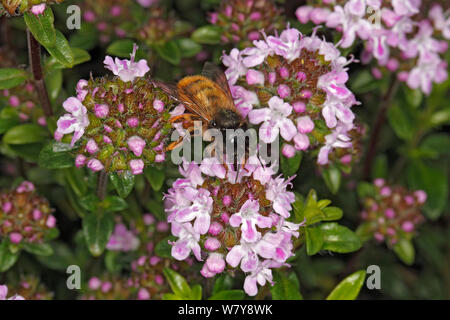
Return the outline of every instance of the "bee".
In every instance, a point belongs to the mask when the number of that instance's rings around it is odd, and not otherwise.
[[[207,62],[204,67],[201,75],[186,76],[179,81],[176,85],[172,85],[154,80],[154,85],[162,90],[170,96],[184,105],[189,112],[172,118],[171,122],[183,121],[189,132],[193,131],[193,121],[199,120],[202,121],[203,129],[207,129],[214,128],[223,131],[227,129],[238,129],[247,130],[248,124],[236,108],[228,83],[226,76],[222,70],[214,64]],[[166,150],[173,150],[181,141],[171,143]]]

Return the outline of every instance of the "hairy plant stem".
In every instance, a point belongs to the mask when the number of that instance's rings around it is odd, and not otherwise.
[[[99,173],[97,185],[97,197],[101,200],[103,200],[105,197],[107,192],[108,176],[107,172],[106,172],[102,170]]]
[[[40,103],[42,107],[44,114],[46,118],[53,116],[53,112],[48,94],[44,80],[41,62],[41,47],[38,41],[34,37],[27,28],[27,39],[28,45],[29,61],[31,68]]]
[[[398,88],[399,83],[395,74],[393,74],[390,82],[389,87],[386,93],[382,98],[381,107],[378,111],[378,113],[371,133],[369,145],[365,161],[363,172],[363,177],[365,180],[370,179],[370,176],[374,159],[376,155],[376,151],[377,145],[382,128],[386,119],[386,113]]]

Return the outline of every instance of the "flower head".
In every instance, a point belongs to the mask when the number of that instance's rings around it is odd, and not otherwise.
[[[292,236],[297,237],[298,224],[290,225],[294,231],[286,229],[287,219],[290,215],[291,205],[295,198],[293,193],[286,190],[289,182],[280,177],[273,178],[273,169],[261,165],[254,157],[250,157],[249,161],[237,177],[237,172],[231,167],[226,167],[209,159],[204,159],[200,165],[185,162],[179,171],[184,177],[175,181],[165,198],[170,203],[166,208],[169,222],[172,226],[172,234],[178,238],[172,245],[172,256],[178,260],[185,260],[192,251],[198,261],[206,261],[200,273],[205,277],[211,277],[226,270],[240,267],[241,271],[256,273],[261,267],[270,268],[272,260],[283,264],[292,253]],[[256,291],[246,285],[244,288],[248,294],[254,295]]]
[[[118,223],[115,227],[114,231],[109,240],[106,246],[107,250],[118,251],[124,251],[124,252],[136,250],[139,245],[139,240],[136,236],[133,231],[127,229],[123,223]]]
[[[336,149],[351,149],[353,145],[351,130],[355,127],[354,123],[355,117],[350,107],[358,104],[353,94],[346,86],[348,78],[346,66],[352,61],[342,57],[335,45],[319,38],[314,33],[310,36],[304,36],[297,29],[288,28],[278,36],[265,36],[264,40],[253,41],[254,46],[243,50],[233,49],[229,55],[223,55],[223,62],[227,66],[226,73],[236,105],[243,115],[247,115],[251,124],[259,125],[259,137],[263,142],[272,143],[279,135],[284,139],[283,154],[290,157],[294,156],[295,150],[322,149],[318,164],[323,165],[328,164],[328,154]],[[336,143],[337,136],[347,143]]]
[[[364,210],[361,214],[364,226],[360,228],[365,230],[379,242],[385,242],[390,247],[394,246],[400,239],[405,239],[410,240],[414,235],[418,225],[424,222],[424,218],[420,211],[426,200],[426,193],[421,190],[411,192],[400,186],[390,186],[382,179],[376,179],[374,182],[372,195],[362,199]]]
[[[82,15],[84,22],[95,28],[99,35],[100,44],[104,45],[118,39],[125,38],[128,34],[128,28],[124,27],[124,21],[130,21],[132,18],[131,8],[128,1],[120,0],[87,0],[80,3],[83,15]]]
[[[263,29],[268,34],[272,34],[282,28],[281,9],[276,6],[273,0],[231,0],[227,1],[223,1],[217,12],[210,13],[210,22],[215,25],[219,26],[223,29],[221,40],[225,43],[231,43],[239,47],[244,47],[249,45],[252,41],[261,39],[259,31]]]
[[[0,237],[4,238],[8,238],[11,243],[18,245],[22,243],[41,243],[50,238],[56,229],[56,218],[52,215],[52,211],[47,200],[36,193],[34,185],[31,182],[25,181],[14,190],[0,193]]]
[[[340,2],[331,1],[320,4],[309,0],[309,5],[298,8],[296,13],[299,20],[303,23],[310,21],[316,24],[325,23],[327,27],[335,29],[342,33],[342,37],[338,44],[343,48],[348,48],[359,38],[365,41],[365,47],[360,58],[363,63],[369,63],[374,57],[380,68],[373,69],[375,78],[380,78],[395,70],[399,70],[398,79],[404,82],[413,89],[420,89],[426,94],[430,94],[433,83],[440,83],[446,80],[448,76],[446,62],[441,56],[446,51],[448,44],[440,39],[450,39],[450,21],[448,10],[445,12],[440,4],[430,1],[402,0],[394,0],[386,3],[378,0],[351,0],[342,5]],[[323,12],[324,19],[316,19],[316,12]],[[428,17],[424,16],[428,11]]]
[[[145,79],[141,78],[148,69],[145,62],[134,63],[135,50],[130,61],[119,61],[111,67],[118,76],[116,77],[92,78],[88,81],[81,79],[76,86],[77,97],[70,97],[63,103],[63,107],[69,112],[59,119],[55,136],[58,140],[67,141],[66,135],[73,134],[71,138],[71,145],[76,147],[72,151],[77,153],[75,162],[77,167],[86,166],[94,171],[115,171],[130,170],[134,175],[141,174],[146,165],[165,161],[165,142],[173,127],[169,120],[171,116],[170,110],[173,106],[173,101],[159,89],[155,88],[151,82]],[[146,65],[143,71],[140,65]]]

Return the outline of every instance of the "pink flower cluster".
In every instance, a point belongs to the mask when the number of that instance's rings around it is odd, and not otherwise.
[[[252,41],[261,39],[260,30],[264,30],[268,34],[273,34],[283,27],[284,24],[282,20],[281,9],[276,6],[275,1],[271,0],[229,0],[227,1],[222,1],[220,7],[217,11],[210,14],[210,22],[215,25],[221,27],[221,41],[224,43],[231,43],[238,47],[249,45]]]
[[[295,197],[293,193],[286,190],[291,180],[285,180],[281,176],[273,177],[274,171],[269,167],[262,166],[255,158],[251,157],[238,176],[236,171],[219,163],[216,158],[204,159],[200,165],[193,163],[184,163],[179,169],[184,178],[175,180],[172,187],[165,196],[168,221],[171,225],[172,234],[178,238],[172,245],[172,256],[178,260],[185,260],[192,252],[198,261],[205,261],[201,273],[205,277],[210,277],[223,272],[227,269],[232,270],[239,268],[247,274],[243,288],[247,294],[253,296],[257,293],[257,282],[262,286],[267,282],[273,284],[271,268],[276,268],[287,265],[286,260],[293,255],[293,237],[298,237],[299,225],[288,221]]]
[[[42,108],[40,108],[38,99],[34,85],[28,82],[27,83],[13,88],[8,90],[3,90],[0,94],[0,103],[4,103],[12,108],[12,114],[17,117],[19,121],[24,122],[35,122],[42,126],[46,126],[46,120],[43,114]]]
[[[414,192],[408,192],[405,188],[398,186],[391,186],[386,183],[384,179],[377,178],[374,182],[374,196],[363,199],[364,210],[362,211],[361,216],[365,224],[364,229],[369,230],[377,242],[381,242],[385,241],[389,246],[393,246],[398,242],[399,238],[404,238],[409,239],[413,236],[417,226],[423,222],[424,218],[420,212],[420,208],[424,205],[428,195],[422,190],[418,190]]]
[[[357,37],[365,42],[365,49],[362,55],[362,61],[366,63],[375,58],[380,66],[385,67],[389,72],[398,71],[397,76],[400,81],[405,81],[410,88],[415,89],[419,88],[426,94],[430,94],[433,83],[441,83],[448,78],[447,63],[439,56],[447,51],[448,45],[446,40],[450,40],[450,16],[447,9],[446,13],[439,3],[434,3],[429,11],[426,3],[420,0],[393,0],[389,2],[378,0],[349,0],[342,6],[328,0],[325,7],[317,6],[315,1],[311,6],[303,6],[297,9],[296,14],[300,22],[305,23],[311,21],[315,24],[323,24],[342,33],[342,38],[339,44],[343,49],[351,46]],[[382,76],[381,70],[374,68],[373,73],[377,78]],[[424,16],[427,11],[428,17]]]
[[[10,242],[17,245],[21,243],[41,243],[46,240],[51,230],[56,228],[56,219],[51,213],[52,211],[47,200],[39,196],[35,191],[35,186],[30,181],[23,181],[14,191],[4,192],[0,193],[0,236],[9,238]]]
[[[137,249],[140,243],[140,241],[132,230],[128,230],[126,226],[122,223],[117,223],[114,230],[106,246],[107,250],[118,251],[122,251],[124,252],[133,251]]]
[[[318,162],[322,166],[328,163],[328,155],[335,148],[352,148],[352,142],[348,132],[354,128],[354,115],[350,107],[358,103],[353,94],[346,86],[348,76],[346,66],[353,60],[347,60],[333,44],[317,37],[314,32],[311,36],[304,36],[297,29],[289,28],[282,32],[280,36],[265,36],[265,40],[255,40],[253,46],[240,51],[234,48],[229,55],[223,55],[223,63],[227,68],[226,73],[237,108],[244,116],[248,116],[249,122],[256,125],[261,124],[259,128],[259,137],[263,142],[272,143],[280,134],[286,143],[282,151],[285,156],[292,157],[296,151],[319,147]]]
[[[82,3],[83,20],[87,23],[94,26],[99,35],[99,39],[102,44],[105,44],[119,38],[123,38],[127,36],[127,28],[123,21],[131,21],[132,18],[131,13],[131,4],[129,1],[115,0],[87,0]],[[148,1],[140,1],[142,2],[149,2]]]
[[[134,61],[137,46],[135,44],[130,60],[113,59],[107,55],[104,61],[105,67],[113,72],[117,77],[86,80],[80,79],[76,88],[77,96],[68,98],[63,104],[64,109],[68,112],[57,120],[57,129],[54,135],[56,140],[61,140],[65,135],[72,134],[71,143],[72,148],[80,138],[79,153],[74,161],[77,167],[86,166],[93,171],[108,170],[114,171],[129,170],[135,175],[143,173],[145,163],[161,162],[165,160],[165,149],[163,143],[164,138],[168,135],[172,126],[168,121],[170,115],[166,104],[170,102],[168,97],[153,86],[151,82],[142,78],[149,70],[146,60]]]

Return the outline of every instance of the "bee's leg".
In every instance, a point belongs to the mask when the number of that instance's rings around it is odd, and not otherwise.
[[[196,136],[191,134],[194,131],[194,127],[192,126],[185,129],[189,132],[185,135],[184,136],[180,136],[178,140],[169,144],[169,145],[166,149],[166,151],[170,151],[176,148],[188,134],[192,136]]]
[[[171,151],[177,147],[181,142],[182,144],[182,141],[184,137],[182,136],[176,141],[171,143],[166,147],[166,151]]]
[[[183,121],[184,122],[192,123],[196,120],[199,120],[199,117],[193,114],[187,113],[185,114],[183,114],[175,116],[169,119],[170,124],[171,123],[179,121],[181,118]]]

